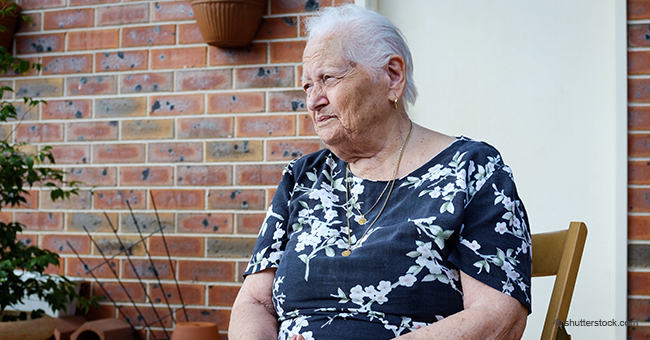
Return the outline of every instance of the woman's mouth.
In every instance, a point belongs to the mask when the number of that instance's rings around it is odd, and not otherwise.
[[[318,115],[316,118],[316,122],[320,124],[334,117],[335,116],[327,115]]]

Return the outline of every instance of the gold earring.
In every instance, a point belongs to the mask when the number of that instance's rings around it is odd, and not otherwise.
[[[395,110],[396,109],[398,109],[398,98],[396,97],[393,102]]]

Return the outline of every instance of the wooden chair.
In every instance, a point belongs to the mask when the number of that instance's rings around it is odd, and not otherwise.
[[[542,332],[541,340],[555,340],[570,339],[563,325],[558,322],[556,326],[556,320],[566,321],[587,234],[587,226],[581,222],[571,222],[568,229],[555,232],[532,234],[532,253],[533,257],[532,270],[532,277],[538,277],[556,275],[555,282]]]

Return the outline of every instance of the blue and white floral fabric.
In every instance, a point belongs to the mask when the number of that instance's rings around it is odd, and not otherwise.
[[[531,310],[531,241],[526,213],[517,193],[510,168],[504,164],[498,151],[486,144],[461,137],[419,169],[397,180],[386,207],[369,231],[365,231],[379,212],[386,194],[366,216],[368,223],[359,225],[360,211],[365,212],[376,202],[387,182],[366,180],[350,175],[349,192],[346,199],[346,164],[327,149],[308,155],[288,164],[269,208],[245,275],[269,268],[277,268],[273,289],[273,300],[280,322],[279,340],[289,339],[298,332],[308,339],[390,339],[425,326],[463,310],[463,301],[459,270],[516,299]],[[341,255],[348,247],[348,226],[345,215],[350,217],[352,253],[348,258]]]

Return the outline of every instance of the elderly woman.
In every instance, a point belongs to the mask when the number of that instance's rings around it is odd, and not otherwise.
[[[324,10],[307,23],[308,42],[304,51],[302,83],[307,96],[308,109],[316,130],[326,149],[293,161],[287,167],[269,208],[246,272],[246,278],[233,306],[228,338],[249,340],[274,339],[340,340],[347,339],[517,339],[522,336],[530,306],[531,251],[527,217],[517,193],[510,168],[504,164],[498,151],[489,145],[463,137],[454,138],[412,123],[406,111],[416,98],[410,52],[399,30],[379,14],[350,5]]]

